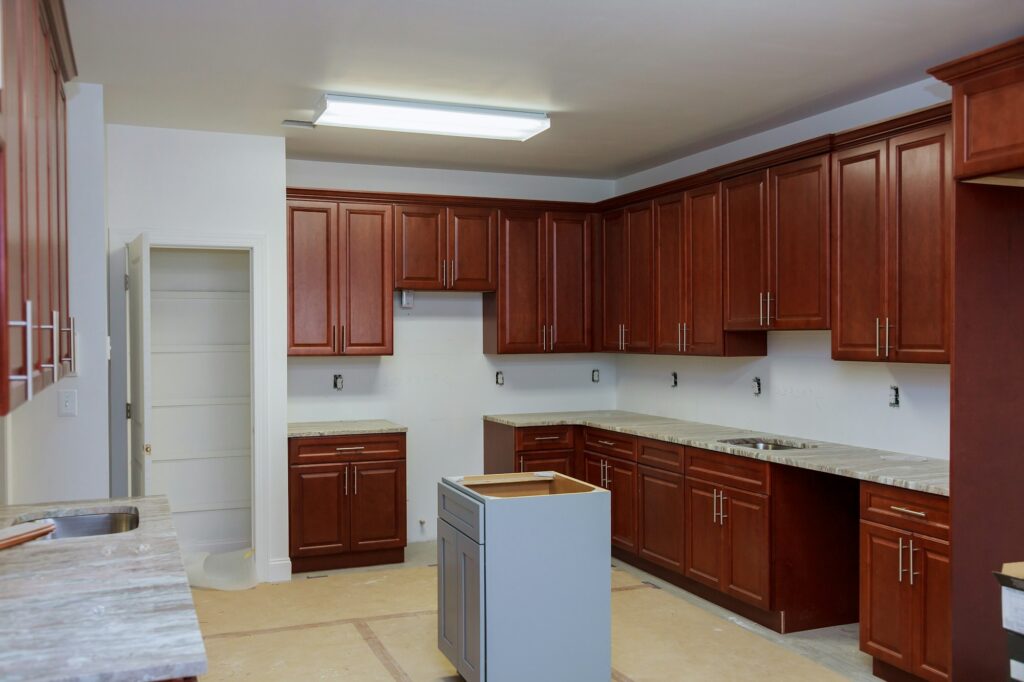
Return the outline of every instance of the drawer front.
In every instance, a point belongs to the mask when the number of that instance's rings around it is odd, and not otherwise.
[[[950,521],[949,502],[945,497],[875,483],[861,482],[861,519],[944,540],[949,538]]]
[[[637,438],[637,462],[664,470],[681,473],[684,469],[684,450],[683,446],[662,441],[644,438]]]
[[[636,437],[605,430],[590,428],[586,428],[584,432],[584,448],[591,452],[600,453],[633,461],[637,460],[636,449]]]
[[[480,502],[443,483],[438,483],[438,517],[479,544],[484,544],[484,505]]]
[[[575,426],[556,425],[554,426],[546,426],[522,428],[517,428],[515,432],[516,444],[516,452],[522,452],[572,448],[574,442]]]
[[[695,448],[685,447],[685,473],[687,477],[694,477],[708,482],[726,485],[742,490],[766,494],[770,493],[770,464],[766,462],[745,457]]]
[[[356,461],[363,459],[400,459],[405,457],[405,434],[372,434],[368,435],[289,438],[289,463],[296,464],[322,463]]]

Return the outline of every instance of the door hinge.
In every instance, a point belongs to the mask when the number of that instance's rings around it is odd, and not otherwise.
[[[126,419],[130,419],[132,418],[132,414],[131,403],[126,403]]]

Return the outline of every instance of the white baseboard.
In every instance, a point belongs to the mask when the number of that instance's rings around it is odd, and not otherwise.
[[[274,583],[277,582],[287,582],[291,580],[292,576],[292,565],[289,558],[272,559],[268,562],[267,567],[266,575],[260,577],[261,581]],[[258,572],[261,567],[258,564],[257,568]]]

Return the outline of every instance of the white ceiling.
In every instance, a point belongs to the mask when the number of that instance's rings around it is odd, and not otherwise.
[[[614,178],[767,127],[789,121],[925,77],[925,68],[1024,32],[1024,0],[417,0],[67,0],[67,11],[82,81],[104,83],[107,122],[285,136],[290,158]],[[282,119],[309,119],[317,96],[327,91],[551,111],[552,129],[522,143],[331,128],[308,130],[281,127]]]

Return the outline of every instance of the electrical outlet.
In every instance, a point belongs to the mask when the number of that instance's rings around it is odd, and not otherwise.
[[[676,388],[674,387],[678,387],[678,374],[675,370],[671,374],[671,381],[672,379],[671,387]]]
[[[78,415],[77,389],[63,389],[58,391],[58,416],[65,417],[74,417]]]
[[[335,374],[333,377],[333,386],[334,390],[338,391],[342,391],[344,386],[343,375],[339,374]]]
[[[761,396],[762,392],[762,382],[760,377],[754,377],[752,381],[753,396],[757,397]]]
[[[504,375],[502,371],[497,371],[495,377],[495,383],[499,386],[503,386],[505,382],[504,379]]]
[[[898,408],[900,405],[900,396],[899,387],[895,385],[891,385],[889,393],[889,407],[894,408]]]
[[[591,379],[593,383],[599,383],[600,381],[600,370],[596,368],[592,370],[592,374]]]

